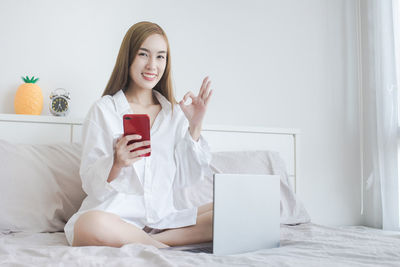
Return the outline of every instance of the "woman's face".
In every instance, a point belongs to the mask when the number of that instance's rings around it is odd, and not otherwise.
[[[135,58],[133,62],[130,67],[129,71],[130,77],[134,84],[134,88],[141,89],[150,89],[154,88],[156,84],[160,81],[164,72],[166,66],[167,54],[167,45],[164,39],[161,35],[157,34],[153,34],[148,37],[143,43],[139,49]]]

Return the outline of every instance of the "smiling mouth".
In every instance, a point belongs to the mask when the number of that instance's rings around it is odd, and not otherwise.
[[[152,74],[142,73],[143,78],[148,81],[153,81],[155,80],[157,76],[156,74]]]
[[[142,73],[143,76],[147,78],[154,78],[158,75],[155,74],[152,74]]]

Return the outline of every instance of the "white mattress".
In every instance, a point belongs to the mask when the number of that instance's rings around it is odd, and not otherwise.
[[[126,245],[121,248],[99,247],[68,247],[64,233],[13,233],[0,235],[0,266],[100,266],[104,265],[111,266],[267,266],[400,266],[400,233],[377,230],[361,226],[345,227],[329,227],[309,223],[295,226],[281,226],[281,248],[261,250],[255,252],[229,256],[216,256],[208,254],[195,254],[187,252],[160,250],[150,246],[135,244]]]

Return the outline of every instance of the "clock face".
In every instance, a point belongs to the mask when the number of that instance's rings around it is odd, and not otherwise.
[[[65,112],[68,108],[68,103],[66,99],[61,97],[57,97],[52,100],[52,110],[54,110],[56,112]]]

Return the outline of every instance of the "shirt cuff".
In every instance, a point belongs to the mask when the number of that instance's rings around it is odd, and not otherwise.
[[[191,135],[189,129],[188,129],[185,134],[184,139],[189,141],[193,148],[193,149],[198,151],[202,151],[206,154],[209,154],[209,158],[208,162],[212,161],[211,160],[211,157],[210,148],[207,141],[206,141],[202,135],[201,134],[198,141],[196,141],[194,140]]]
[[[195,153],[197,160],[198,158],[198,163],[200,164],[201,168],[205,175],[209,176],[213,174],[210,168],[210,165],[212,157],[209,144],[201,134],[198,141],[195,141],[190,134],[189,128],[184,137],[184,138],[190,146]]]
[[[106,194],[114,192],[127,193],[137,193],[133,189],[129,179],[125,178],[130,176],[133,180],[134,178],[131,172],[133,167],[125,167],[121,169],[117,177],[110,182],[107,181],[109,175],[111,171],[113,165],[114,157],[109,155],[108,157],[104,158],[99,165],[104,167],[102,168],[98,168],[98,177],[104,177],[101,184],[99,186],[104,189]]]

